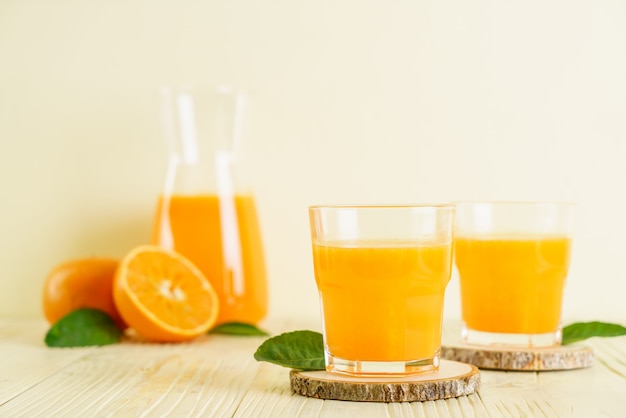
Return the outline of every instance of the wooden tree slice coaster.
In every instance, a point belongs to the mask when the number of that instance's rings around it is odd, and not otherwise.
[[[441,358],[469,363],[479,368],[512,371],[546,371],[567,370],[588,367],[593,364],[593,350],[588,347],[578,345],[543,348],[523,348],[500,346],[459,345],[442,346],[441,353]]]
[[[426,401],[458,397],[472,394],[478,391],[480,384],[480,372],[475,366],[454,361],[442,360],[438,372],[402,377],[356,377],[323,371],[305,371],[291,370],[290,375],[291,388],[297,394],[313,398],[352,401],[383,402],[403,402]]]

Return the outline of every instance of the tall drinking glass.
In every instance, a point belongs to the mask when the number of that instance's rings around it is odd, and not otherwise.
[[[466,343],[487,344],[507,344],[530,347],[555,346],[561,343],[561,316],[563,292],[569,265],[574,221],[574,205],[566,203],[534,202],[462,202],[457,204],[455,248],[455,261],[460,278],[463,329],[462,338]]]
[[[361,375],[404,375],[437,370],[439,365],[444,294],[451,272],[454,207],[449,205],[435,206],[314,206],[309,208],[315,276],[321,303],[326,367],[327,371]]]

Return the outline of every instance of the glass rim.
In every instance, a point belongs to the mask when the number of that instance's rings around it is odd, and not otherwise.
[[[427,203],[423,204],[330,204],[312,205],[308,206],[308,210],[325,209],[413,209],[411,208],[420,209],[446,209],[444,208],[454,209],[455,205],[451,203],[444,203],[430,204]]]
[[[577,203],[572,201],[543,200],[542,200],[461,200],[452,202],[454,206],[463,205],[478,205],[485,204],[490,205],[513,206],[513,205],[520,206],[537,206],[541,205],[562,206],[577,206]]]

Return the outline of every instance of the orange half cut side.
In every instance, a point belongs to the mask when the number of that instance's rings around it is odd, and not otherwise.
[[[190,340],[208,331],[215,323],[219,311],[218,298],[216,293],[209,281],[195,265],[182,255],[157,246],[145,245],[134,249],[124,257],[116,273],[114,284],[114,299],[121,316],[131,328],[144,337],[152,341],[169,342]]]

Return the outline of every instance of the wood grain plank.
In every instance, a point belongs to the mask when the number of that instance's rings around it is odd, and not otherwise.
[[[289,384],[289,370],[285,368],[280,367],[267,363],[261,363],[259,369],[252,382],[234,417],[246,417],[251,416],[255,413],[260,417],[298,416],[299,411],[303,408],[307,398],[295,395],[292,391]]]
[[[0,322],[0,369],[1,373],[0,384],[0,405],[4,404],[40,382],[50,376],[89,353],[94,348],[54,349],[47,348],[44,343],[44,337],[49,325],[41,320],[35,319],[31,320],[3,319]]]
[[[382,417],[394,418],[451,417],[587,417],[591,416],[624,417],[623,397],[626,392],[626,337],[588,340],[598,360],[592,367],[570,371],[526,372],[481,371],[482,385],[479,394],[447,400],[390,404],[319,400],[292,394],[289,384],[289,370],[272,364],[255,362],[253,353],[264,338],[229,337],[213,335],[185,344],[156,344],[128,343],[105,347],[78,349],[52,349],[44,346],[43,339],[47,326],[43,321],[0,320],[0,416],[35,416],[58,417],[77,416],[114,417],[121,416],[144,417],[168,416],[237,417],[273,417],[328,418],[354,416],[359,418]],[[275,333],[305,328],[290,320],[271,324],[267,327]]]
[[[142,344],[128,343],[98,348],[46,378],[0,409],[0,413],[21,416],[31,416],[43,413],[47,416],[81,416],[85,415],[104,416],[232,416],[247,390],[258,367],[252,355],[260,342],[259,338],[211,336],[202,340],[184,344]]]
[[[594,338],[588,341],[587,344],[597,350],[597,357],[599,362],[610,371],[620,378],[626,380],[626,336],[610,338]]]

